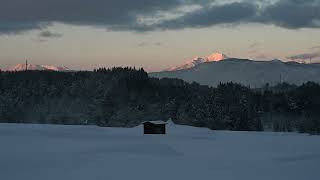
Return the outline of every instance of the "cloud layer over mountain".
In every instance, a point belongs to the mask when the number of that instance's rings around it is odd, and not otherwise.
[[[97,26],[113,30],[138,31],[147,31],[169,29],[195,28],[208,27],[220,24],[262,23],[265,24],[271,24],[285,28],[293,29],[306,28],[320,28],[320,0],[273,0],[249,1],[245,0],[239,1],[200,0],[163,0],[159,1],[149,0],[109,0],[105,1],[101,0],[39,0],[0,0],[0,34],[16,33],[34,29],[40,29],[46,27],[55,22],[78,25],[82,25]]]

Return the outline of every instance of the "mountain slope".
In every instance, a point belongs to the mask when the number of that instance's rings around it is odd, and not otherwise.
[[[215,62],[224,60],[230,58],[224,54],[220,53],[214,53],[210,55],[209,56],[204,58],[200,57],[195,57],[194,59],[187,61],[183,64],[182,65],[174,66],[166,70],[167,71],[173,71],[187,69],[191,68],[203,63],[211,62]]]
[[[30,70],[34,70],[47,71],[45,70],[50,71],[70,71],[72,70],[67,67],[63,66],[59,66],[43,65],[36,65],[28,64],[27,69]],[[7,71],[25,71],[26,69],[26,65],[24,64],[18,64],[8,69]]]
[[[301,84],[308,81],[320,82],[320,64],[302,64],[294,62],[283,62],[279,60],[267,61],[256,61],[244,59],[238,59],[233,58],[229,59],[226,59],[222,61],[212,62],[205,62],[188,69],[169,71],[150,73],[150,76],[160,78],[168,77],[169,78],[179,78],[191,82],[197,82],[204,85],[216,86],[221,82],[230,82],[230,81],[252,86],[261,87],[267,83],[272,84],[276,84],[280,82],[286,82],[296,84]]]

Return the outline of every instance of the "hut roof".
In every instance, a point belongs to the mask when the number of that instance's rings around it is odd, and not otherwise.
[[[163,121],[145,121],[141,123],[143,124],[147,123],[158,124],[156,125],[161,124],[167,124],[167,122]]]

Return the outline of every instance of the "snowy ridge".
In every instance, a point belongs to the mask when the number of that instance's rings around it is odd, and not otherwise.
[[[63,66],[53,66],[47,65],[43,65],[41,66],[47,69],[47,70],[60,71],[71,71],[71,69],[67,68],[69,67]]]
[[[36,65],[28,64],[27,67],[28,70],[32,70],[47,71],[70,71],[72,70],[67,67],[63,66],[41,65]],[[18,64],[13,67],[8,69],[7,71],[25,71],[26,69],[26,64]]]
[[[174,71],[178,70],[189,69],[194,67],[200,64],[205,63],[212,62],[216,62],[224,60],[230,58],[224,54],[220,53],[214,53],[210,55],[209,56],[204,58],[200,57],[195,57],[194,59],[186,61],[184,64],[172,67],[165,70],[166,71]]]

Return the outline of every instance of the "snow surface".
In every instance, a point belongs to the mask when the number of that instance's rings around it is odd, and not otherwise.
[[[288,133],[214,131],[203,128],[197,128],[185,126],[179,126],[168,123],[168,135],[143,135],[142,126],[134,128],[103,128],[92,126],[33,125],[13,124],[0,124],[0,180],[7,180],[96,180],[123,180],[127,179],[178,180],[203,180],[207,179],[230,180],[314,180],[319,179],[320,145],[320,137],[302,134]]]

